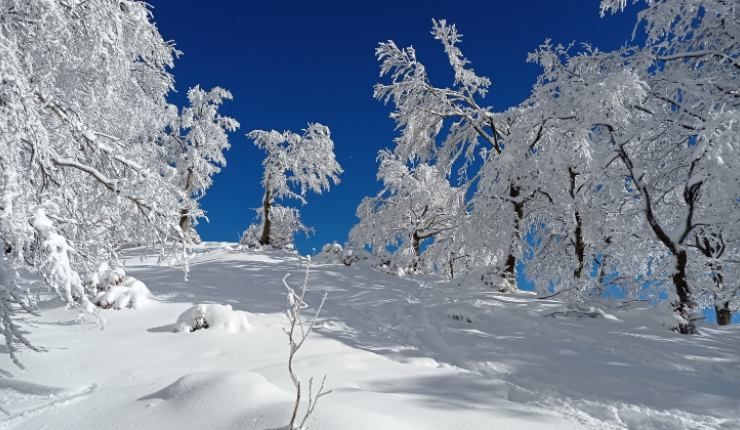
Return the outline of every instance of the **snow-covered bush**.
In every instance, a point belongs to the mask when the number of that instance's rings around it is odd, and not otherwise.
[[[499,272],[488,268],[477,268],[466,273],[463,278],[464,283],[472,285],[480,285],[502,293],[515,293],[518,289],[515,283],[510,282],[509,279]]]
[[[131,276],[126,276],[120,284],[111,286],[104,290],[100,290],[93,298],[93,302],[98,306],[105,309],[112,308],[118,310],[128,308],[136,309],[141,307],[151,299],[152,295],[150,291],[143,282]]]
[[[235,311],[230,304],[223,305],[219,304],[198,304],[188,309],[179,316],[175,324],[175,331],[180,332],[192,332],[201,329],[211,329],[222,330],[233,333],[240,332],[247,330],[249,326],[246,313],[242,311]]]
[[[251,248],[261,248],[260,239],[262,228],[261,222],[260,224],[250,224],[247,229],[243,232],[241,237],[239,243],[242,247]]]
[[[363,249],[357,249],[347,246],[349,247],[344,248],[338,258],[339,262],[347,266],[350,266],[355,263],[361,261],[366,261],[372,259],[373,256],[370,253]]]
[[[97,270],[87,273],[84,278],[84,285],[86,290],[92,295],[94,295],[101,291],[106,291],[110,289],[110,287],[120,285],[126,277],[125,270],[121,267],[118,266],[112,267],[107,263],[102,263],[98,266]]]
[[[348,251],[343,246],[336,242],[328,243],[323,245],[320,253],[315,257],[320,260],[332,263],[344,263],[344,259],[345,255]],[[347,265],[351,265],[350,261]]]
[[[261,239],[264,228],[264,224],[263,217],[265,212],[261,209],[257,209],[257,223],[250,225],[241,236],[240,245],[250,248],[260,248],[267,246],[276,249],[292,249],[293,247],[296,234],[301,233],[308,235],[313,231],[310,227],[305,226],[301,221],[300,216],[300,211],[295,208],[291,208],[278,205],[273,205],[269,211],[270,225],[270,242],[266,245],[262,244]]]
[[[92,298],[92,302],[99,307],[106,309],[112,308],[118,310],[128,308],[137,309],[151,299],[152,295],[150,291],[143,282],[131,276],[126,275],[125,271],[122,267],[116,266],[111,268],[109,264],[104,263],[99,266],[97,270],[86,275],[84,285],[87,292]]]
[[[343,252],[344,248],[337,242],[328,243],[323,246],[321,251],[322,255],[333,258],[338,258]]]

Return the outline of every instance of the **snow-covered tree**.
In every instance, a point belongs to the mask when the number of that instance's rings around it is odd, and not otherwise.
[[[226,100],[232,100],[231,92],[219,87],[206,91],[197,86],[189,89],[187,96],[189,105],[183,109],[176,122],[172,125],[173,137],[176,141],[175,163],[178,170],[180,185],[185,193],[196,198],[202,197],[213,182],[212,177],[226,165],[224,151],[230,148],[228,133],[235,131],[240,124],[232,118],[218,114],[219,107]],[[185,207],[181,208],[180,226],[184,233],[199,241],[198,236],[192,226],[193,218],[191,212],[197,211],[197,207]]]
[[[376,85],[375,96],[380,100],[393,103],[395,108],[392,116],[401,132],[393,152],[400,158],[432,163],[450,177],[457,166],[458,180],[465,191],[473,189],[476,195],[468,204],[469,208],[461,213],[459,239],[455,241],[457,249],[449,249],[448,253],[456,259],[464,258],[466,268],[476,268],[482,271],[481,281],[505,292],[516,289],[516,268],[523,253],[522,238],[525,228],[525,206],[531,201],[550,198],[534,179],[537,167],[532,160],[540,140],[541,124],[519,121],[522,109],[516,108],[497,114],[479,101],[487,94],[491,80],[476,74],[458,47],[462,37],[454,26],[443,20],[434,20],[432,35],[443,44],[455,77],[452,87],[435,87],[430,81],[425,68],[417,59],[413,48],[399,49],[393,41],[381,43],[376,53],[381,64],[381,76],[390,76],[390,82]],[[480,166],[477,172],[472,170],[473,165]],[[473,163],[479,155],[479,163]]]
[[[85,293],[80,273],[95,270],[101,262],[116,260],[118,248],[130,244],[159,244],[162,249],[169,243],[186,241],[179,224],[181,208],[189,206],[192,217],[200,213],[177,182],[177,171],[170,163],[167,129],[177,111],[166,102],[166,94],[172,89],[173,79],[169,72],[177,51],[157,32],[147,5],[139,1],[104,1],[4,0],[0,2],[0,190],[0,239],[3,251],[0,260],[1,325],[10,351],[15,351],[14,341],[27,343],[11,316],[18,307],[26,307],[23,280],[15,274],[31,265],[45,283],[63,299],[83,311],[93,308]]]
[[[401,49],[392,41],[381,43],[376,50],[376,55],[381,64],[381,76],[389,78],[389,82],[376,84],[375,97],[379,100],[393,103],[394,110],[391,116],[395,121],[401,133],[395,140],[396,145],[392,151],[401,159],[431,163],[446,175],[451,177],[454,166],[460,166],[457,172],[463,188],[469,188],[479,176],[468,170],[479,153],[485,161],[503,154],[504,149],[511,149],[500,140],[507,134],[505,120],[496,116],[489,107],[482,106],[480,101],[487,93],[491,82],[488,78],[477,75],[458,47],[462,37],[454,26],[443,20],[433,20],[433,36],[443,45],[454,73],[454,81],[452,87],[437,87],[431,83],[425,67],[416,57],[416,51],[411,47]],[[471,250],[482,251],[489,255],[476,259],[483,265],[496,266],[503,258],[491,258],[491,254],[505,248],[509,251],[505,259],[512,272],[510,277],[513,281],[513,269],[516,265],[516,256],[511,246],[512,236],[518,239],[518,222],[522,213],[517,206],[516,200],[512,197],[508,208],[513,214],[498,225],[510,235],[485,236],[492,241],[484,246],[473,246]],[[521,188],[512,182],[510,192],[518,197],[521,193]],[[512,157],[505,155],[504,159],[513,161]],[[451,251],[459,256],[465,253]]]
[[[383,182],[383,190],[376,196],[363,199],[357,210],[357,215],[360,220],[350,233],[350,242],[355,246],[361,248],[368,244],[376,254],[384,254],[390,251],[394,256],[396,265],[414,270],[434,270],[435,261],[422,261],[422,245],[426,240],[437,245],[442,245],[457,221],[463,208],[463,194],[460,188],[452,187],[443,172],[425,163],[410,167],[388,151],[381,151],[379,157],[381,161],[377,177]],[[449,257],[442,266],[446,269]]]
[[[342,170],[335,158],[334,147],[329,128],[317,123],[310,123],[301,135],[289,131],[279,132],[274,130],[270,131],[254,130],[247,135],[260,148],[267,152],[263,164],[264,170],[262,184],[264,191],[262,205],[260,245],[272,245],[273,234],[272,225],[274,218],[272,211],[276,199],[296,199],[305,205],[307,192],[321,193],[328,190],[332,184],[338,184]],[[295,219],[299,220],[296,214]],[[297,210],[292,213],[297,214]]]

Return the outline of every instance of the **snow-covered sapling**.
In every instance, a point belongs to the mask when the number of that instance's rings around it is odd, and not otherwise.
[[[289,274],[284,275],[283,283],[288,292],[287,297],[287,315],[289,322],[289,327],[284,330],[289,339],[289,347],[288,370],[296,392],[295,402],[287,429],[292,430],[308,430],[306,422],[314,411],[320,398],[332,392],[331,390],[325,391],[326,374],[322,379],[318,389],[314,391],[313,377],[309,378],[307,391],[308,399],[305,406],[305,413],[298,424],[297,421],[299,408],[303,402],[302,398],[303,390],[301,379],[294,369],[293,359],[311,333],[328,295],[325,293],[310,322],[304,322],[301,312],[309,306],[303,301],[307,290],[311,259],[309,255],[307,262],[303,284],[298,291],[292,288],[287,281]]]

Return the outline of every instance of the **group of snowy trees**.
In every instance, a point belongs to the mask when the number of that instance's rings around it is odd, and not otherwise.
[[[159,35],[146,4],[136,1],[107,1],[63,2],[48,0],[0,1],[0,218],[0,318],[0,325],[12,354],[16,341],[28,344],[11,316],[20,308],[33,311],[28,276],[19,276],[31,268],[42,281],[70,305],[87,312],[94,310],[83,284],[84,274],[95,272],[101,264],[114,263],[121,248],[133,244],[158,244],[162,249],[186,245],[194,234],[189,221],[202,215],[196,199],[211,185],[211,177],[224,162],[222,150],[228,147],[227,132],[239,127],[235,120],[218,115],[218,106],[231,95],[218,87],[208,92],[196,87],[187,93],[191,105],[180,111],[165,100],[174,83],[169,71],[178,52]]]
[[[173,251],[186,264],[188,244],[200,242],[194,226],[204,214],[198,202],[212,184],[212,178],[225,163],[224,153],[229,147],[229,133],[238,129],[240,123],[219,113],[220,106],[233,95],[220,87],[207,91],[197,86],[187,92],[188,105],[180,109],[166,100],[175,85],[171,70],[179,52],[159,34],[146,3],[136,0],[0,0],[0,251],[0,327],[12,356],[17,341],[31,347],[12,316],[19,310],[33,311],[33,295],[29,288],[36,277],[70,305],[84,312],[95,312],[84,279],[104,266],[117,267],[120,249],[133,245],[157,246],[163,253]],[[275,198],[291,197],[303,201],[307,191],[321,192],[337,181],[341,170],[335,160],[328,127],[311,123],[304,134],[254,132],[250,135],[266,153],[261,243],[289,244],[295,232],[303,229],[297,210],[272,205]]]
[[[528,57],[544,69],[526,102],[500,113],[483,104],[492,82],[475,73],[459,48],[461,37],[454,25],[434,20],[432,35],[442,44],[455,76],[451,86],[434,86],[413,48],[400,48],[392,41],[379,44],[377,55],[384,80],[375,87],[375,98],[393,106],[392,116],[400,132],[393,149],[381,152],[378,176],[384,189],[358,207],[359,224],[350,232],[350,243],[390,257],[407,270],[472,277],[501,290],[515,290],[521,261],[542,295],[561,295],[579,303],[611,296],[624,300],[658,300],[668,293],[682,333],[694,332],[695,310],[714,306],[719,324],[727,324],[740,306],[740,136],[740,71],[738,3],[726,0],[650,0],[639,16],[637,43],[611,52],[544,43]],[[225,162],[224,153],[239,122],[219,113],[220,106],[233,96],[223,88],[188,90],[188,105],[180,110],[166,100],[175,82],[170,71],[179,52],[158,33],[146,4],[136,0],[0,0],[0,327],[12,354],[16,341],[29,345],[11,316],[19,309],[33,310],[28,278],[20,274],[29,270],[69,304],[87,312],[93,309],[82,279],[103,264],[116,263],[120,249],[132,245],[156,245],[162,250],[179,249],[184,262],[187,245],[200,241],[193,227],[204,214],[198,203]],[[297,209],[278,204],[290,198],[305,203],[308,192],[321,193],[340,181],[329,128],[311,123],[303,132],[253,131],[247,135],[264,152],[263,198],[256,222],[243,233],[243,245],[287,247],[297,232],[306,231]],[[618,12],[627,6],[627,0],[602,0],[601,14]]]
[[[548,40],[528,57],[544,69],[527,100],[504,112],[494,112],[482,103],[491,83],[488,78],[477,75],[459,49],[461,37],[454,25],[434,20],[432,35],[442,44],[455,75],[450,87],[434,86],[413,48],[400,48],[392,41],[381,43],[376,51],[384,81],[375,86],[376,98],[393,106],[392,116],[400,132],[391,151],[382,151],[378,176],[385,188],[376,197],[365,199],[357,210],[360,221],[349,236],[356,247],[369,247],[377,254],[391,253],[400,266],[454,276],[461,272],[503,290],[516,289],[517,271],[524,259],[526,272],[542,295],[559,295],[578,303],[613,297],[623,300],[671,300],[680,333],[694,333],[697,310],[714,306],[719,324],[729,324],[732,312],[740,308],[740,78],[740,7],[735,0],[649,0],[638,21],[633,45],[607,53],[585,44],[581,47],[554,45]],[[627,0],[602,0],[601,14],[619,12],[627,6]]]

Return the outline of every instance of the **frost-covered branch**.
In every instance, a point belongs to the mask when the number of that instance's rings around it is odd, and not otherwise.
[[[312,332],[326,300],[328,293],[324,294],[318,307],[306,326],[301,313],[309,305],[303,300],[307,291],[311,260],[309,255],[307,260],[304,280],[298,291],[291,287],[287,281],[289,274],[284,275],[282,282],[287,291],[287,315],[290,327],[285,331],[289,340],[288,370],[296,392],[294,405],[288,426],[288,430],[308,430],[306,423],[313,413],[320,398],[331,393],[331,390],[325,392],[325,375],[322,379],[320,385],[316,391],[313,385],[313,377],[309,378],[307,391],[308,399],[305,405],[305,410],[299,424],[296,426],[299,410],[303,404],[302,397],[303,393],[302,382],[300,377],[294,368],[294,358]]]

